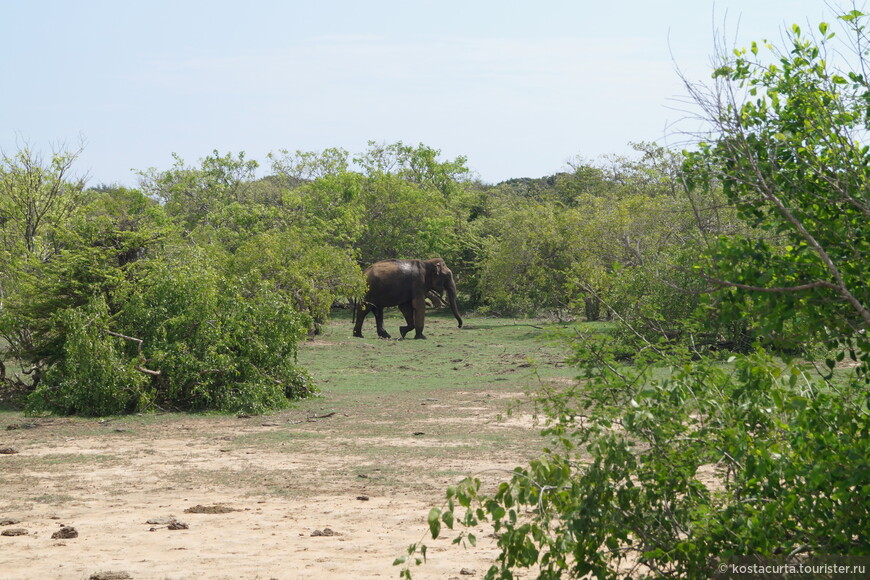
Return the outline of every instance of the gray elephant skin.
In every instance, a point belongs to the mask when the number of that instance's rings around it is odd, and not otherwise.
[[[424,331],[426,301],[427,295],[432,298],[433,293],[440,298],[444,293],[460,328],[463,324],[456,301],[456,286],[451,271],[441,257],[427,260],[387,260],[374,263],[364,272],[368,287],[367,293],[356,309],[353,336],[362,337],[362,325],[369,312],[374,312],[378,336],[382,338],[391,338],[383,327],[383,312],[386,307],[398,306],[407,324],[399,327],[402,338],[411,330],[415,331],[415,339],[425,339]]]

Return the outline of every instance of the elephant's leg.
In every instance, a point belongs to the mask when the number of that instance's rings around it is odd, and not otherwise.
[[[356,306],[355,317],[354,316],[355,322],[353,332],[353,336],[362,338],[362,328],[363,322],[370,310],[369,305],[364,302],[362,302]]]
[[[407,302],[399,305],[399,308],[405,318],[407,325],[399,327],[402,338],[404,338],[407,333],[415,328],[414,315],[414,310],[411,302]]]
[[[377,333],[379,337],[387,339],[391,338],[384,328],[383,323],[383,313],[384,309],[380,306],[374,306],[373,309],[376,321]]]
[[[415,339],[424,339],[426,338],[423,333],[425,316],[425,295],[418,298],[416,298],[412,301],[413,317],[413,326],[415,330]]]

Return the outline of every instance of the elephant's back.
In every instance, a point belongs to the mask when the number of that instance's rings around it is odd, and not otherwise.
[[[415,288],[419,285],[418,276],[418,271],[415,267],[413,261],[405,260],[387,260],[373,263],[364,272],[368,287],[367,301],[382,306],[395,306],[410,300]]]
[[[366,279],[370,281],[374,279],[382,278],[403,277],[408,277],[413,276],[418,269],[415,260],[403,260],[391,259],[373,263],[364,272]]]

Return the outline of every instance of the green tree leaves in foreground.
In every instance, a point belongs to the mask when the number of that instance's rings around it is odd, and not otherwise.
[[[718,91],[689,86],[714,131],[686,160],[685,176],[691,197],[720,188],[743,225],[728,231],[699,227],[704,243],[687,268],[718,290],[700,305],[730,321],[750,320],[756,332],[754,352],[719,361],[705,357],[687,363],[697,350],[661,349],[662,343],[636,333],[646,348],[627,367],[614,357],[614,344],[601,338],[575,340],[575,358],[584,371],[577,385],[567,389],[542,388],[535,399],[549,424],[543,432],[554,443],[542,458],[515,470],[511,478],[490,492],[473,476],[448,489],[445,504],[429,512],[429,530],[434,539],[457,526],[465,529],[489,522],[497,538],[499,556],[485,577],[506,579],[530,572],[541,578],[712,577],[719,563],[742,557],[780,558],[795,564],[820,555],[870,555],[870,416],[867,265],[870,261],[870,147],[866,143],[870,87],[863,75],[866,53],[859,48],[851,71],[836,70],[829,58],[830,26],[822,24],[820,39],[808,38],[793,26],[785,51],[769,46],[769,61],[757,45],[724,58],[715,73]],[[801,360],[787,361],[769,356],[761,345],[792,347],[821,338],[831,350],[823,373]],[[860,48],[866,46],[865,16],[855,11],[842,18]],[[427,552],[417,543],[398,561],[406,578]],[[477,540],[463,530],[455,542]],[[837,368],[848,357],[852,367]]]
[[[836,52],[830,45],[835,36],[824,23],[819,40],[803,35],[797,26],[790,30],[788,52],[769,46],[769,60],[755,44],[750,51],[740,50],[718,67],[714,76],[732,91],[709,92],[693,86],[693,93],[713,125],[713,141],[703,142],[688,162],[696,178],[691,185],[699,189],[718,182],[742,219],[753,227],[756,235],[709,238],[706,264],[700,265],[709,282],[727,289],[724,313],[739,316],[751,310],[756,323],[783,341],[798,342],[820,337],[832,348],[848,352],[852,358],[859,357],[864,367],[870,364],[870,343],[865,332],[870,324],[870,228],[870,175],[867,170],[870,152],[866,139],[870,85],[863,73],[866,54],[855,54],[854,70],[838,70],[828,56]],[[865,46],[865,18],[855,13],[844,18],[857,46]],[[738,103],[736,94],[746,94],[746,100]]]
[[[513,578],[516,573],[533,568],[538,578],[611,578],[649,575],[694,578],[711,576],[716,562],[749,555],[869,554],[870,548],[862,534],[870,517],[868,470],[870,466],[870,420],[866,411],[866,392],[854,385],[834,386],[815,381],[801,368],[784,367],[763,355],[751,355],[724,365],[687,365],[660,379],[657,367],[615,373],[604,369],[569,391],[542,393],[539,403],[552,424],[542,433],[554,439],[548,454],[515,471],[513,477],[488,493],[473,476],[450,488],[437,525],[429,518],[433,538],[457,526],[473,528],[487,521],[493,528],[500,552],[497,563],[487,572],[487,578]],[[455,539],[475,541],[464,531]]]

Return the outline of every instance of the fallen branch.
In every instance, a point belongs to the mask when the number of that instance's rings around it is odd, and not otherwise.
[[[159,376],[162,374],[160,370],[155,370],[147,369],[141,366],[148,361],[142,353],[143,340],[141,339],[106,330],[105,332],[110,335],[127,340],[137,342],[137,351],[140,358],[140,364],[134,366],[135,370],[153,376]]]
[[[336,414],[336,412],[332,412],[321,415],[310,415],[307,419],[307,421],[312,421],[318,419],[327,418],[332,416]]]

